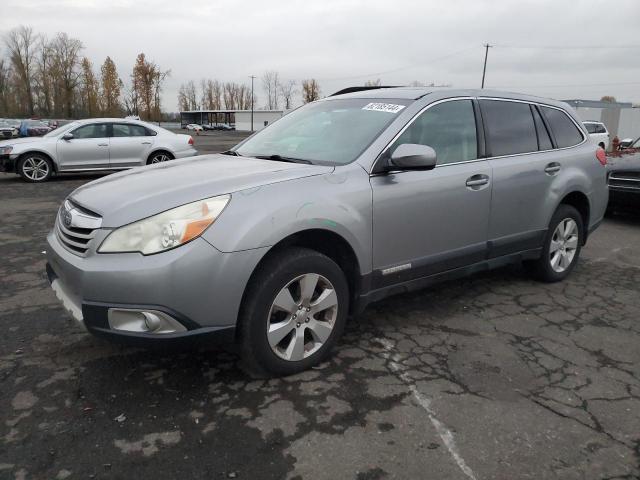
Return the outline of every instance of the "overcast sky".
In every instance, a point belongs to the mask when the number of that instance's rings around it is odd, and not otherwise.
[[[342,88],[380,78],[385,85],[400,85],[414,81],[476,88],[480,87],[485,42],[495,45],[489,52],[486,86],[559,98],[599,99],[603,95],[614,95],[618,100],[640,102],[640,0],[280,0],[133,0],[1,0],[0,29],[3,33],[23,23],[50,37],[62,30],[84,42],[84,54],[98,66],[108,54],[115,60],[120,75],[126,83],[136,55],[141,51],[171,73],[162,95],[166,110],[177,110],[177,90],[182,82],[204,78],[250,83],[248,75],[257,75],[256,90],[260,106],[266,102],[259,76],[266,70],[278,70],[282,79],[318,78],[324,96]]]

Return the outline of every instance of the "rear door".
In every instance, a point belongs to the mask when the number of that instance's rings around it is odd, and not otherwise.
[[[460,267],[483,260],[486,253],[487,231],[491,197],[491,169],[487,161],[481,158],[479,136],[472,99],[453,99],[431,105],[411,122],[387,150],[387,155],[403,143],[429,145],[435,149],[438,159],[436,168],[428,171],[401,171],[371,176],[373,196],[373,258],[374,272],[373,287],[378,288]]]
[[[60,170],[86,169],[97,168],[109,168],[109,146],[108,129],[106,123],[95,123],[83,125],[69,132],[74,136],[68,140],[60,138],[57,143],[56,149],[57,151],[58,163]]]
[[[554,147],[549,129],[537,105],[515,100],[481,98],[479,101],[484,122],[489,160],[493,173],[494,181],[489,230],[489,256],[494,257],[539,248],[548,227],[550,203],[556,199],[553,194],[554,180],[562,169],[562,156]]]
[[[114,168],[118,168],[145,165],[152,148],[154,141],[154,136],[151,135],[151,131],[141,125],[130,123],[112,123],[112,135],[110,141],[110,165]]]

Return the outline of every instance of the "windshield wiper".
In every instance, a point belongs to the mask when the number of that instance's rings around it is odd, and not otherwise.
[[[237,156],[243,156],[238,153],[238,152],[232,150],[228,150],[220,153],[224,155]]]
[[[254,158],[279,161],[295,163],[312,164],[312,162],[308,160],[291,157],[282,156],[278,154],[273,154],[271,155],[253,155]]]

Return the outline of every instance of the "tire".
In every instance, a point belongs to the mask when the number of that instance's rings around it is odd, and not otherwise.
[[[53,173],[53,165],[50,159],[44,155],[36,153],[27,154],[19,160],[16,170],[24,181],[32,183],[41,183],[47,181]]]
[[[561,204],[553,215],[544,242],[540,259],[526,263],[535,279],[549,283],[561,281],[569,275],[577,263],[584,239],[584,227],[581,215],[572,205]]]
[[[255,376],[283,376],[301,372],[323,361],[341,336],[348,313],[349,289],[344,273],[334,261],[321,253],[305,248],[293,247],[274,254],[263,263],[252,277],[245,293],[239,319],[239,337],[243,367]],[[306,287],[310,292],[315,279],[315,288],[310,296],[303,293]]]
[[[148,165],[165,162],[174,159],[173,155],[166,151],[158,151],[151,154],[148,159],[147,162]]]

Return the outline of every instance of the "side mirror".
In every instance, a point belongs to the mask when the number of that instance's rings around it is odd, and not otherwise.
[[[387,170],[399,169],[402,170],[430,170],[435,168],[437,160],[436,152],[432,147],[418,144],[400,144],[394,151],[391,156]]]
[[[72,140],[74,137],[75,136],[71,133],[65,133],[62,137],[63,140],[68,141]]]

